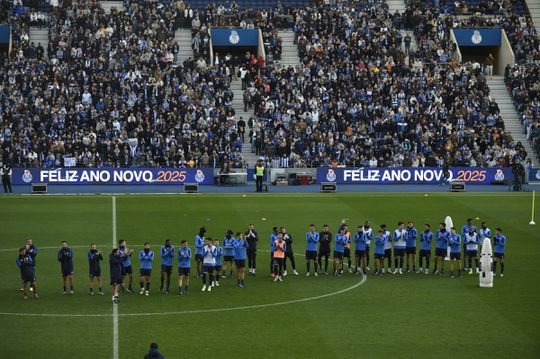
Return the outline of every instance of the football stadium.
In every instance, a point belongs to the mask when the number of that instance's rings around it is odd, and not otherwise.
[[[535,260],[540,250],[536,196],[540,181],[540,0],[180,0],[176,1],[0,0],[0,268],[5,276],[0,291],[0,358],[448,358],[540,358],[540,275]]]

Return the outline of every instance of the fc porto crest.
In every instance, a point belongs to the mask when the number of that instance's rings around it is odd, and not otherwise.
[[[231,30],[231,35],[230,33],[229,39],[230,43],[234,45],[238,44],[240,40],[240,37],[237,31],[235,30]]]
[[[472,43],[476,45],[480,44],[482,41],[482,37],[480,31],[476,30],[474,30],[471,39]]]
[[[335,182],[337,177],[335,171],[332,169],[328,169],[328,171],[326,177],[327,181],[331,182]]]
[[[30,183],[32,181],[33,177],[31,173],[28,169],[25,169],[23,172],[22,177],[22,181],[25,183]]]
[[[195,180],[198,184],[199,183],[203,182],[205,179],[205,177],[202,171],[202,170],[199,169],[196,171]]]

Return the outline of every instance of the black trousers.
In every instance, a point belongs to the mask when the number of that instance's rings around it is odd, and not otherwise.
[[[322,259],[323,257],[325,258],[325,262],[324,269],[326,272],[328,269],[328,264],[330,253],[331,252],[323,252],[319,251],[318,254],[318,262],[320,270],[322,271],[323,267],[322,263]]]
[[[283,267],[286,272],[287,268],[287,264],[286,266],[287,258],[290,260],[292,267],[293,270],[295,270],[295,263],[294,254],[291,252],[286,252],[283,261]]]
[[[3,176],[2,179],[2,183],[4,188],[4,192],[7,193],[12,193],[11,181],[9,177]]]
[[[248,262],[248,268],[256,268],[256,257],[257,253],[256,249],[249,249],[247,250]]]
[[[256,176],[256,191],[258,192],[262,192],[263,178],[263,176]]]

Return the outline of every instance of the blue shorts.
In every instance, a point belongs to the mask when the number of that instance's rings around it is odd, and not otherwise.
[[[161,272],[165,272],[170,274],[172,271],[172,265],[161,265]]]
[[[245,268],[245,259],[238,259],[240,260],[235,260],[235,265],[237,269]]]
[[[504,259],[504,253],[494,253],[494,258],[503,259]]]
[[[333,258],[343,259],[344,257],[344,252],[334,251],[333,256],[335,257]]]
[[[73,275],[73,265],[62,265],[61,268],[61,272],[63,277],[67,277],[68,276]]]
[[[132,267],[131,265],[129,266],[123,267],[122,271],[122,275],[131,274],[132,274]]]

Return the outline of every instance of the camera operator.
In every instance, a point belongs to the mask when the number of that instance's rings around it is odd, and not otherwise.
[[[512,172],[514,177],[513,190],[516,191],[521,191],[524,178],[525,171],[523,166],[520,162],[516,161],[515,160],[512,164]]]

